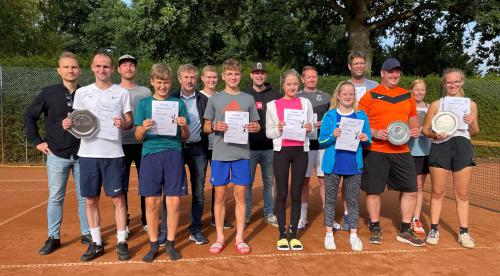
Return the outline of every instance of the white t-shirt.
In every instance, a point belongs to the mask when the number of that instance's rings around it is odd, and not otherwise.
[[[76,110],[87,110],[96,115],[98,112],[100,102],[110,105],[118,104],[121,108],[121,115],[131,111],[130,94],[123,88],[114,84],[109,88],[105,90],[99,89],[94,83],[84,87],[82,87],[76,91],[73,107]],[[114,158],[123,157],[124,153],[122,148],[121,135],[118,135],[118,140],[110,140],[99,138],[97,138],[97,135],[91,138],[82,138],[81,141],[78,155],[82,157],[99,158]]]

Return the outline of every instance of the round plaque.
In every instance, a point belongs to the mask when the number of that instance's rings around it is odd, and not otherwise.
[[[450,136],[454,134],[457,130],[459,126],[459,122],[458,118],[454,113],[450,112],[438,112],[432,120],[432,130],[436,133],[445,133]]]
[[[72,127],[68,130],[71,134],[77,138],[90,138],[94,136],[99,130],[99,126],[97,117],[87,110],[75,110],[70,114],[68,118],[72,120]]]
[[[410,138],[409,131],[409,127],[406,122],[400,121],[395,121],[389,125],[387,129],[388,133],[388,139],[391,144],[396,145],[402,145],[408,142]]]

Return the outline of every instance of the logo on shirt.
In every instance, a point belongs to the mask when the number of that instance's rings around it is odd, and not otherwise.
[[[259,109],[263,109],[263,103],[261,102],[256,102],[256,108]]]
[[[240,111],[241,109],[241,108],[237,101],[233,99],[224,109],[224,112],[229,111]]]
[[[321,102],[322,100],[322,96],[323,95],[320,94],[316,95],[316,101],[317,101]]]

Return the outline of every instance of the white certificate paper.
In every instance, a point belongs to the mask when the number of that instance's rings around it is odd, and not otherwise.
[[[355,86],[356,100],[358,103],[362,97],[363,97],[366,92],[366,86]]]
[[[465,114],[469,114],[471,113],[470,108],[470,98],[460,97],[450,97],[446,96],[443,100],[442,105],[442,110],[444,111],[448,111],[453,113],[458,117],[459,123],[459,129],[467,129],[468,125],[463,121],[463,118]]]
[[[282,137],[284,139],[299,141],[305,141],[306,131],[303,124],[307,123],[307,116],[305,111],[303,110],[288,109],[284,109],[284,120],[285,124],[283,128]]]
[[[150,131],[151,135],[156,135],[177,136],[177,124],[176,120],[178,116],[179,108],[179,103],[172,101],[152,101],[152,119],[154,122],[154,124]]]
[[[312,130],[308,135],[309,139],[312,140],[317,140],[318,138],[318,130],[319,130],[316,126],[317,121],[318,123],[318,117],[317,113],[314,113],[313,116],[313,126]]]
[[[96,136],[98,138],[116,141],[119,139],[120,134],[120,130],[114,124],[113,117],[121,117],[121,105],[118,103],[111,103],[100,101],[99,100],[97,108],[97,117],[99,121],[99,131]]]
[[[235,111],[226,111],[224,117],[225,115],[225,122],[228,126],[228,130],[224,134],[224,143],[247,144],[248,142],[248,132],[245,125],[249,124],[249,112]]]
[[[360,140],[359,141],[359,136],[362,132],[364,121],[362,120],[350,118],[342,117],[340,123],[339,127],[341,130],[341,135],[336,139],[335,150],[343,150],[352,151],[356,152],[358,148]]]

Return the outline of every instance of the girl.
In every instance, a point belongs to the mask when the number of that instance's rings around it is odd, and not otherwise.
[[[452,136],[445,133],[434,133],[431,128],[432,120],[437,113],[443,110],[443,105],[449,97],[464,97],[464,92],[462,88],[464,81],[464,73],[460,69],[452,68],[444,70],[443,79],[443,85],[446,97],[440,99],[433,102],[430,106],[424,122],[423,130],[425,135],[433,139],[430,151],[429,160],[430,173],[432,182],[431,207],[431,229],[428,234],[426,240],[427,244],[438,244],[439,239],[438,224],[442,207],[442,203],[445,193],[448,174],[451,172],[453,176],[453,188],[456,201],[457,214],[460,228],[458,237],[458,241],[464,248],[474,248],[474,241],[470,235],[468,230],[469,218],[469,193],[472,171],[472,167],[474,166],[472,145],[470,139],[473,136],[479,133],[477,106],[475,102],[470,101],[470,114],[463,115],[463,121],[466,125],[466,129],[458,129]]]
[[[273,139],[274,156],[273,159],[273,167],[276,185],[276,198],[275,202],[279,231],[279,238],[277,242],[277,250],[303,250],[303,245],[297,237],[297,227],[300,216],[301,204],[301,193],[308,162],[309,140],[306,134],[312,130],[313,110],[311,102],[305,98],[297,96],[299,85],[299,75],[294,69],[284,72],[282,79],[282,87],[285,94],[282,98],[272,101],[267,104],[266,118],[266,135],[269,139]],[[305,132],[303,141],[287,139],[282,138],[283,130],[285,123],[285,109],[303,110],[306,114],[306,120],[303,125]],[[291,201],[291,213],[290,236],[287,238],[286,219],[286,201],[289,188],[288,181],[290,168],[291,166],[291,181],[290,185]]]
[[[417,234],[425,234],[425,231],[419,219],[420,217],[423,201],[423,188],[427,175],[429,172],[428,159],[431,143],[430,139],[421,134],[418,138],[411,138],[409,142],[410,150],[415,162],[417,178],[417,185],[418,189],[417,196],[417,202],[411,224],[412,230]],[[424,118],[429,106],[423,100],[426,93],[426,85],[423,79],[417,79],[412,82],[409,88],[415,98],[417,111],[420,123],[421,125],[423,121],[420,121],[423,115]]]
[[[363,163],[362,154],[362,147],[371,144],[371,134],[369,122],[365,112],[357,109],[355,87],[351,82],[343,81],[338,84],[335,90],[331,102],[331,108],[324,116],[319,138],[320,148],[326,148],[323,160],[322,169],[325,174],[325,190],[326,196],[324,210],[324,225],[326,229],[326,233],[324,243],[325,248],[331,250],[336,249],[333,233],[333,225],[335,217],[335,207],[340,180],[343,178],[345,189],[345,198],[347,202],[349,228],[350,230],[350,237],[349,242],[353,251],[361,251],[363,246],[357,234],[359,215],[359,195]],[[362,132],[358,136],[360,143],[357,148],[356,152],[345,150],[335,150],[336,139],[341,135],[342,131],[339,127],[342,117],[363,120],[363,125]]]

